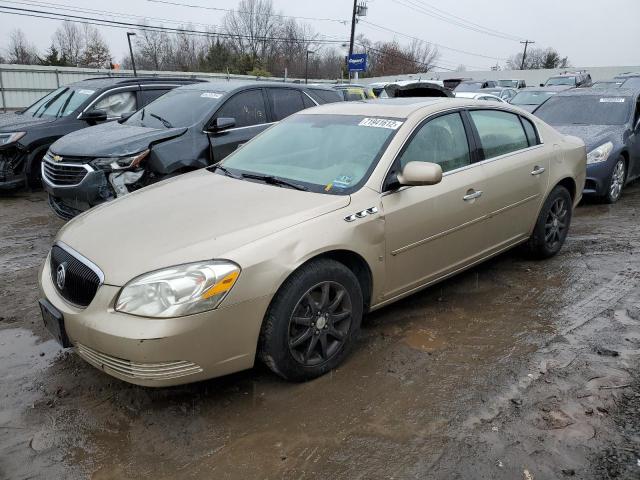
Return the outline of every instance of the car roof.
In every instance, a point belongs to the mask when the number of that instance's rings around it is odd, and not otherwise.
[[[129,85],[135,85],[141,83],[149,84],[158,83],[182,83],[189,82],[189,84],[194,83],[206,83],[206,80],[194,78],[184,77],[156,76],[158,77],[97,77],[85,79],[71,84],[74,86],[81,87],[89,87],[97,89],[111,87],[116,85],[120,85],[124,86]]]
[[[182,90],[186,90],[209,91],[214,90],[220,92],[228,92],[245,87],[282,87],[298,89],[310,88],[315,89],[319,89],[333,91],[330,85],[327,87],[315,84],[311,85],[296,83],[275,82],[248,80],[232,80],[228,81],[224,80],[220,80],[216,81],[211,81],[178,87]]]
[[[354,115],[388,117],[397,118],[407,118],[416,112],[424,108],[433,107],[434,111],[444,104],[451,107],[486,106],[486,101],[478,101],[470,99],[441,97],[400,97],[402,98],[379,99],[332,103],[309,109],[303,110],[297,113],[299,115],[319,114],[334,115]]]
[[[527,87],[523,89],[520,89],[518,93],[525,92],[553,92],[558,93],[575,89],[573,88],[566,88],[566,86],[548,86],[544,87]]]
[[[567,90],[559,93],[557,96],[588,96],[611,97],[633,97],[638,96],[639,92],[635,90],[622,87],[615,87],[611,88],[598,89],[586,88],[579,88]]]

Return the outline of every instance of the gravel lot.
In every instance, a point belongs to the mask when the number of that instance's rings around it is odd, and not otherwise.
[[[338,371],[307,384],[287,384],[260,366],[247,372],[184,387],[153,390],[123,384],[84,363],[73,352],[62,352],[44,329],[37,306],[36,274],[61,222],[52,217],[42,191],[0,197],[0,471],[0,478],[185,479],[309,479],[313,478],[356,479],[394,478],[467,479],[636,479],[640,478],[640,213],[640,185],[635,184],[615,206],[589,203],[578,208],[567,244],[558,257],[546,262],[531,262],[514,250],[452,279],[366,317],[357,350]]]

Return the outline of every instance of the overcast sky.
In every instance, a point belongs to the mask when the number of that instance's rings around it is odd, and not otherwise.
[[[369,0],[368,16],[364,20],[404,34],[440,44],[440,65],[453,68],[462,63],[470,69],[485,69],[520,51],[522,47],[517,40],[500,38],[460,27],[407,8],[407,4],[431,6],[486,28],[515,37],[534,40],[537,47],[555,47],[562,56],[568,56],[573,66],[623,66],[640,64],[640,0],[530,0],[493,2],[486,0]],[[148,24],[159,24],[158,17],[186,23],[203,24],[219,25],[225,12],[154,3],[149,0],[111,0],[107,2],[89,2],[85,0],[0,1],[0,5],[44,10],[51,9],[61,13],[90,16],[86,14],[62,10],[63,5],[105,10],[148,18]],[[299,16],[350,20],[352,0],[272,0],[278,13]],[[6,45],[10,29],[21,28],[35,45],[44,51],[50,43],[51,35],[58,25],[59,21],[23,17],[0,13],[0,45]],[[98,26],[108,41],[115,59],[119,61],[128,53],[125,30]],[[349,38],[349,25],[331,21],[309,20],[310,24],[321,34],[345,40]],[[410,42],[407,38],[360,22],[357,27],[357,33],[362,33],[374,40],[397,40],[403,43]],[[170,0],[177,3],[223,8],[235,8],[238,0]],[[104,16],[109,19],[139,23],[132,19]],[[59,8],[47,8],[45,4],[57,4]],[[176,23],[163,23],[175,27]]]

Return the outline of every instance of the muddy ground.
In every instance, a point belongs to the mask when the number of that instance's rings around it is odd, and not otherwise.
[[[639,479],[640,469],[640,185],[631,186],[616,206],[588,204],[578,208],[567,244],[559,256],[546,262],[531,262],[517,252],[507,253],[466,273],[368,316],[356,351],[338,371],[307,384],[288,384],[259,366],[250,371],[189,386],[157,390],[134,387],[116,380],[82,362],[73,352],[61,352],[43,328],[37,306],[36,273],[61,222],[51,216],[42,192],[0,198],[0,479],[90,478],[95,479],[372,479],[383,478],[406,479]]]

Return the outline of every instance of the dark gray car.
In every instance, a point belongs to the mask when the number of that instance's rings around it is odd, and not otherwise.
[[[543,103],[556,94],[574,87],[566,86],[556,86],[552,87],[529,87],[521,90],[508,102],[531,113]]]
[[[587,149],[587,177],[583,193],[600,197],[608,203],[614,203],[619,199],[625,184],[640,176],[640,91],[622,88],[604,90],[590,89],[575,89],[560,93],[548,100],[537,109],[534,114],[564,134],[579,137],[585,142]]]
[[[325,103],[343,101],[339,92],[326,87],[264,82],[221,82],[196,84],[176,89],[140,110],[124,122],[100,125],[67,135],[53,144],[42,162],[43,183],[49,195],[49,203],[58,216],[68,219],[91,207],[124,195],[168,177],[180,174],[216,163],[272,124],[300,110]]]

